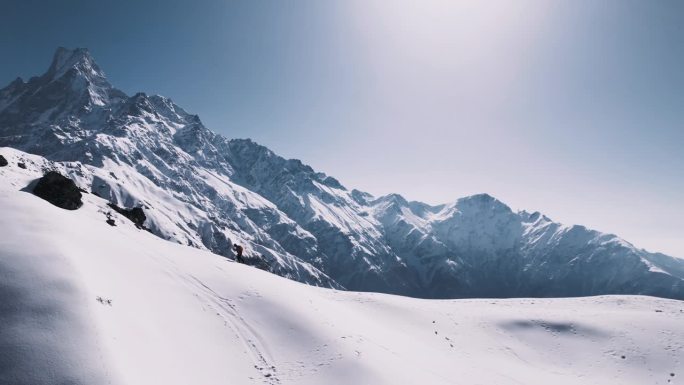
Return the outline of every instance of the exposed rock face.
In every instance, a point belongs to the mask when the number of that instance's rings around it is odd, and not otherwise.
[[[40,178],[33,191],[35,195],[49,202],[58,207],[69,210],[76,210],[83,205],[81,192],[74,182],[74,181],[54,171],[50,171]]]
[[[146,229],[144,223],[147,218],[142,208],[136,207],[130,209],[122,208],[115,204],[111,203],[107,205],[130,220],[140,229]]]
[[[4,167],[8,165],[8,162],[4,156],[0,155],[0,167]]]

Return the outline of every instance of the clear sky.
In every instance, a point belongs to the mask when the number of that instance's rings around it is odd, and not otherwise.
[[[131,94],[138,91],[166,95],[190,112],[199,114],[208,128],[230,137],[251,138],[286,157],[295,157],[339,179],[345,186],[379,194],[397,192],[409,199],[441,204],[479,191],[490,193],[516,209],[538,210],[561,222],[578,224],[620,235],[637,246],[684,258],[684,2],[675,0],[460,1],[452,0],[238,1],[0,0],[0,83],[44,73],[57,46],[88,47],[113,84]]]

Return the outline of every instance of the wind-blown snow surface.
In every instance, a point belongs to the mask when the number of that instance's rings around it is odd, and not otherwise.
[[[11,165],[0,169],[0,379],[1,384],[141,384],[375,384],[675,384],[684,376],[684,302],[637,296],[590,297],[577,299],[425,300],[381,294],[350,292],[309,286],[236,263],[215,254],[163,240],[136,227],[114,211],[115,227],[105,224],[106,200],[84,193],[84,206],[76,211],[62,210],[23,190],[35,178],[40,158],[14,153],[8,155]],[[25,170],[14,166],[18,155],[28,164]]]
[[[394,293],[430,298],[579,296],[601,294],[646,294],[684,300],[684,260],[644,251],[617,237],[578,226],[564,226],[539,213],[516,212],[490,195],[482,194],[437,206],[408,201],[396,194],[380,197],[345,188],[336,179],[316,171],[296,160],[287,160],[249,140],[229,140],[208,130],[196,115],[189,114],[166,97],[141,93],[129,96],[112,86],[86,49],[59,49],[45,75],[26,80],[18,79],[0,91],[0,144],[64,163],[58,166],[83,188],[124,207],[143,206],[148,216],[147,226],[159,237],[231,257],[230,245],[235,242],[245,245],[250,260],[259,262],[278,275],[319,286]],[[11,156],[35,159],[35,167],[52,167],[47,161],[0,148]]]

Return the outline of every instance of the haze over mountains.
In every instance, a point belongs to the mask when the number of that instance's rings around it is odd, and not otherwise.
[[[645,294],[684,300],[684,260],[641,250],[620,238],[578,226],[567,226],[555,222],[540,213],[517,212],[485,193],[437,206],[407,201],[398,194],[376,197],[358,190],[349,190],[334,178],[312,169],[298,160],[288,160],[247,139],[228,139],[207,129],[196,115],[189,114],[166,97],[141,93],[130,96],[112,86],[86,49],[58,49],[46,74],[26,81],[19,78],[0,91],[0,145],[42,156],[52,162],[63,162],[64,170],[81,187],[124,207],[142,206],[148,218],[145,225],[159,237],[231,257],[231,243],[243,243],[253,263],[276,274],[313,285],[434,298],[487,297],[542,297],[611,294]]]

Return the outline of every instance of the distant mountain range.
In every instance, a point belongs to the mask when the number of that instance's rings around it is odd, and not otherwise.
[[[517,212],[485,193],[437,206],[408,201],[396,194],[378,197],[345,187],[334,178],[317,171],[295,159],[285,159],[248,139],[228,139],[207,129],[196,115],[189,114],[166,97],[141,93],[130,96],[112,86],[86,49],[58,49],[47,72],[26,82],[19,78],[0,91],[0,145],[43,156],[52,162],[63,162],[69,175],[81,187],[124,207],[142,206],[148,219],[145,225],[161,238],[232,257],[231,244],[243,244],[250,262],[279,275],[313,285],[434,298],[489,297],[544,297],[610,294],[644,294],[684,300],[684,260],[641,250],[620,238],[578,226],[559,225],[540,213]]]

